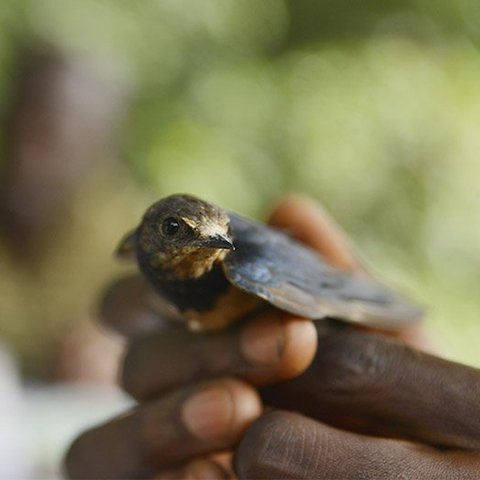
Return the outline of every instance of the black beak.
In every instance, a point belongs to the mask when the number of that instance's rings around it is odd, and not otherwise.
[[[209,237],[205,239],[200,240],[200,246],[208,248],[224,249],[231,250],[236,250],[232,240],[226,236],[220,235],[215,235]]]

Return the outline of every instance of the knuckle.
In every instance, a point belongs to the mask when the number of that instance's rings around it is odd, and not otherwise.
[[[321,368],[320,375],[323,388],[330,393],[347,395],[362,392],[370,392],[377,388],[386,371],[391,360],[387,341],[376,335],[351,329],[342,331],[329,336],[324,341],[320,338],[320,345],[317,359]]]
[[[282,471],[289,470],[285,464],[289,462],[287,452],[282,446],[288,445],[295,431],[291,422],[291,418],[294,414],[278,411],[274,411],[266,414],[261,417],[248,429],[241,442],[235,457],[235,464],[236,470],[241,478],[261,478],[265,476],[280,475]],[[297,448],[294,455],[301,455]]]
[[[125,353],[123,361],[123,366],[120,376],[120,381],[123,389],[136,399],[146,400],[158,395],[180,383],[184,374],[185,358],[174,333],[169,331],[162,332],[137,338],[131,340]]]
[[[136,439],[136,454],[141,464],[160,468],[171,462],[183,460],[183,456],[184,450],[179,446],[183,446],[187,452],[190,446],[182,428],[180,428],[178,413],[179,401],[178,394],[168,398],[164,398],[150,402],[137,409],[131,419],[131,427],[129,433],[133,432]]]

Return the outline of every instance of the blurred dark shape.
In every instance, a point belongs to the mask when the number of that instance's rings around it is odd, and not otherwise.
[[[39,258],[50,241],[55,240],[50,233],[68,216],[69,201],[75,189],[96,164],[112,157],[112,151],[115,147],[120,115],[125,98],[119,86],[109,84],[99,73],[98,65],[75,58],[69,58],[48,46],[40,45],[21,49],[13,85],[13,93],[10,106],[4,118],[4,168],[0,181],[0,225],[12,256],[20,263],[26,263]]]
[[[290,23],[289,33],[285,43],[286,48],[299,45],[320,42],[329,42],[356,41],[369,36],[374,32],[378,32],[379,27],[385,22],[389,23],[389,32],[401,34],[418,39],[429,39],[430,27],[427,21],[437,20],[444,30],[453,30],[462,29],[457,6],[446,2],[437,8],[422,4],[416,0],[397,0],[393,2],[385,2],[381,0],[375,0],[368,2],[353,2],[349,0],[327,0],[320,2],[313,0],[307,0],[300,2],[293,0],[286,1]]]
[[[110,330],[112,329],[126,337],[140,336],[160,330],[171,321],[178,321],[180,326],[184,321],[180,314],[173,305],[169,303],[152,289],[143,277],[138,274],[134,274],[117,280],[110,285],[105,294],[101,303],[98,316],[100,323]]]
[[[93,383],[111,385],[117,384],[118,365],[123,352],[124,342],[123,338],[111,331],[107,332],[85,322],[79,322],[79,326],[68,332],[61,338],[53,365],[53,378],[58,381],[64,382]]]

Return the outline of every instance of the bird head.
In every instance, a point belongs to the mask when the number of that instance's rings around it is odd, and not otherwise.
[[[227,253],[235,248],[230,230],[229,219],[227,212],[214,205],[189,195],[171,195],[156,202],[147,210],[139,226],[124,238],[117,251],[120,256],[135,252],[140,262],[148,262],[149,266],[177,279],[198,278],[211,269],[215,263],[224,259]]]

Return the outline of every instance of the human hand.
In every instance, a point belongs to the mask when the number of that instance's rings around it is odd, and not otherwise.
[[[160,317],[152,307],[152,302],[158,304],[159,300],[139,275],[120,280],[110,288],[104,300],[101,317],[104,322],[131,339],[122,373],[122,384],[127,391],[141,403],[132,411],[84,433],[72,445],[66,459],[66,471],[69,476],[78,478],[107,477],[165,477],[222,478],[231,474],[223,461],[212,460],[211,453],[232,450],[249,424],[262,413],[261,402],[253,386],[270,384],[294,377],[307,368],[314,356],[316,345],[316,332],[312,323],[274,310],[237,324],[227,330],[214,334],[200,334],[187,331],[183,326],[164,318],[170,313],[161,306],[165,314]]]
[[[437,478],[453,479],[480,478],[480,370],[444,360],[413,349],[393,339],[349,327],[327,325],[320,330],[317,354],[310,368],[298,378],[261,390],[264,403],[283,409],[265,414],[248,429],[236,453],[235,465],[239,478],[272,478],[379,479],[402,478],[428,479]]]
[[[247,430],[236,453],[235,462],[236,472],[240,478],[274,478],[377,479],[404,478],[428,479],[437,478],[453,479],[480,478],[480,370],[444,360],[416,350],[393,338],[334,322],[318,323],[318,347],[314,360],[306,372],[291,380],[259,389],[264,403],[283,410],[270,411],[263,415]],[[298,231],[309,235],[303,239],[312,245],[316,238],[314,229],[303,228],[302,217],[292,207],[292,216],[288,217],[283,209],[278,224],[287,226],[296,222]],[[417,328],[401,332],[400,337],[425,348],[425,340]],[[349,248],[341,248],[336,256],[345,268],[358,269],[360,265],[348,254]],[[345,245],[341,240],[330,245]]]
[[[297,375],[309,365],[315,352],[316,335],[311,323],[303,319],[295,319],[277,312],[271,312],[217,334],[203,334],[193,333],[172,322],[166,323],[163,329],[131,340],[123,370],[123,387],[141,403],[131,411],[83,434],[73,444],[66,458],[66,469],[69,476],[76,478],[142,478],[182,476],[220,478],[228,474],[221,465],[208,459],[211,453],[232,449],[248,425],[262,413],[261,402],[252,384],[270,383]],[[115,285],[109,295],[104,318],[108,322],[124,321],[123,314],[133,315],[134,321],[153,314],[141,310],[142,296],[136,296],[129,305],[130,310],[124,309],[114,316],[115,308],[126,301],[125,296],[142,289],[139,278],[129,278]]]
[[[186,398],[177,395],[174,400],[168,401],[175,393],[193,385],[203,389],[199,381],[234,375],[256,385],[269,384],[297,375],[308,366],[315,350],[316,338],[310,322],[279,313],[272,313],[265,317],[255,319],[219,334],[207,335],[192,334],[171,324],[159,332],[139,338],[133,342],[126,360],[123,378],[126,387],[137,399],[161,398],[153,402],[142,404],[130,414],[86,433],[74,443],[67,460],[67,470],[71,476],[152,476],[153,474],[217,478],[228,474],[218,463],[208,460],[210,452],[231,448],[238,440],[246,426],[261,413],[259,403],[247,415],[241,414],[243,421],[229,430],[229,435],[222,431],[221,441],[198,441],[185,426],[181,407]],[[285,202],[272,214],[271,223],[290,230],[302,240],[316,248],[334,263],[348,269],[360,268],[344,237],[324,212],[319,211],[309,203],[294,200]],[[143,330],[156,330],[161,319],[151,311],[145,298],[149,290],[138,277],[122,281],[111,289],[103,308],[105,322],[131,335]],[[255,392],[244,382],[236,391],[235,405],[252,405]],[[209,416],[213,423],[222,421],[221,409],[212,405]],[[161,427],[155,420],[161,411],[165,422]],[[276,362],[267,361],[268,353],[276,352]],[[191,462],[191,458],[202,456],[205,460]],[[165,409],[165,404],[171,405],[171,410]]]

